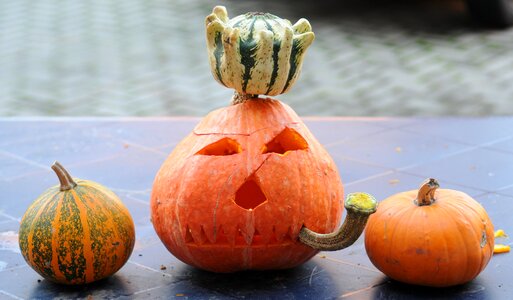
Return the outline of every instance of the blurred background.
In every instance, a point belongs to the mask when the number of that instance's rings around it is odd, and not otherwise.
[[[292,106],[300,115],[337,116],[364,116],[501,115],[513,113],[513,29],[485,26],[471,17],[463,0],[305,0],[285,1],[267,0],[253,1],[221,0],[217,1],[195,0],[75,1],[40,0],[0,0],[0,116],[173,116],[178,115],[199,116],[229,103],[232,92],[215,82],[208,66],[204,33],[204,19],[216,4],[227,6],[230,17],[249,11],[265,11],[295,21],[301,17],[309,19],[317,38],[307,53],[301,76],[290,93],[276,97]]]

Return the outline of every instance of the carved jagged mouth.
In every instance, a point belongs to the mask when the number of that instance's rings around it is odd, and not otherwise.
[[[195,235],[188,225],[186,228],[185,243],[191,246],[199,246],[197,245],[206,246],[233,246],[237,247],[260,246],[271,246],[288,245],[296,243],[297,235],[292,234],[292,229],[289,227],[286,233],[278,235],[274,226],[271,235],[264,237],[256,228],[252,234],[245,233],[240,229],[237,230],[234,237],[227,236],[221,226],[217,231],[213,242],[208,238],[203,226],[201,226],[200,233]]]

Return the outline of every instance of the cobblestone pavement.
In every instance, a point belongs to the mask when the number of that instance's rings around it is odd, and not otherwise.
[[[214,2],[205,0],[119,1],[16,1],[0,0],[0,115],[202,115],[229,102],[231,91],[218,85],[210,75],[204,41],[204,18],[216,4],[227,5],[230,17],[248,11],[268,11],[294,21],[304,16],[312,23],[316,39],[306,56],[302,75],[290,93],[278,97],[288,103],[301,115],[479,115],[513,114],[513,30],[482,29],[472,23],[461,2],[451,0],[399,1],[371,0],[275,1],[271,0],[251,1],[221,0]]]

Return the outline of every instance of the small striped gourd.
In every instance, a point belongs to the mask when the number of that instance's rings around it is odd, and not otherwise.
[[[268,13],[248,13],[229,19],[225,7],[217,5],[206,19],[207,46],[212,74],[217,81],[227,87],[235,89],[239,95],[262,95],[274,96],[287,92],[295,82],[300,72],[305,51],[313,41],[315,37],[310,24],[306,19],[301,19],[293,25],[287,20]]]
[[[116,195],[105,187],[92,181],[73,179],[69,174],[57,161],[52,167],[60,181],[60,185],[49,188],[29,207],[22,219],[19,234],[19,245],[24,258],[32,268],[45,278],[58,283],[75,285],[89,283],[110,276],[120,269],[127,261],[133,249],[135,241],[135,234],[133,221],[127,209]]]

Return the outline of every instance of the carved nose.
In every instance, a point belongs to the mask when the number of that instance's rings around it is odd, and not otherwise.
[[[259,186],[255,181],[255,180],[250,178],[245,182],[241,186],[236,193],[234,202],[239,206],[244,209],[248,210],[252,210],[266,202],[267,202],[267,198]]]

